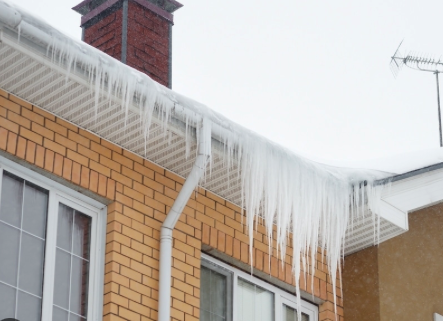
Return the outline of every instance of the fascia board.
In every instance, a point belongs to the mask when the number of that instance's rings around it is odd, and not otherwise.
[[[387,189],[382,197],[381,211],[381,216],[395,224],[400,223],[400,212],[406,215],[408,213],[443,202],[443,169],[428,172],[402,180],[396,181]]]
[[[381,217],[403,229],[406,231],[408,230],[408,212],[405,212],[395,207],[393,204],[389,203],[382,199],[380,203],[380,207],[379,212]]]

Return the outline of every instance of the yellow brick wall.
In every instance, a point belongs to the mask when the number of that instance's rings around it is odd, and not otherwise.
[[[157,320],[158,296],[160,227],[183,184],[184,179],[99,137],[0,90],[0,149],[96,194],[109,199],[107,227],[104,296],[104,321],[126,320],[137,321]],[[188,201],[174,232],[171,320],[195,321],[199,319],[200,285],[200,262],[202,245],[206,245],[249,265],[249,240],[245,227],[241,222],[240,208],[201,188]],[[269,259],[267,238],[264,228],[260,224],[254,236],[253,263],[255,268],[289,284],[295,284],[291,274],[292,250],[289,246],[283,268],[276,256],[275,241],[271,242],[273,250]],[[314,277],[314,295],[326,302],[319,307],[319,321],[335,320],[332,286],[321,258],[321,253],[317,253],[318,268]],[[344,321],[340,290],[337,288],[339,321]],[[301,280],[302,289],[311,294],[311,286]]]

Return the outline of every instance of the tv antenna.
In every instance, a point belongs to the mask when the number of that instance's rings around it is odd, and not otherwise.
[[[434,73],[436,75],[437,93],[438,112],[439,128],[440,147],[443,147],[442,125],[441,120],[440,98],[439,89],[439,73],[443,73],[443,61],[440,57],[437,59],[429,55],[421,55],[414,53],[410,53],[405,56],[401,54],[400,50],[403,40],[398,47],[394,54],[391,58],[390,66],[391,70],[396,78],[403,66],[406,66],[410,68],[415,70]]]

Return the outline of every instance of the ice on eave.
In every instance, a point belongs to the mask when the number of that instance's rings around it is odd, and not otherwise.
[[[302,157],[235,123],[200,103],[179,94],[157,83],[147,76],[123,64],[91,46],[65,35],[45,22],[8,1],[0,0],[0,21],[27,38],[46,46],[50,59],[64,67],[68,76],[80,69],[95,92],[97,105],[100,93],[121,99],[121,107],[125,112],[134,107],[139,111],[140,119],[144,126],[144,136],[148,137],[153,117],[161,118],[165,129],[174,118],[186,122],[186,127],[198,128],[198,124],[204,120],[211,123],[211,136],[223,144],[226,159],[241,170],[237,172],[241,179],[242,202],[251,245],[253,244],[253,231],[259,216],[264,219],[268,237],[277,239],[279,257],[284,258],[287,244],[292,247],[292,269],[295,277],[297,296],[300,300],[300,289],[299,278],[301,273],[315,274],[316,256],[310,254],[310,249],[326,248],[326,260],[335,292],[336,277],[340,270],[340,260],[343,254],[345,236],[349,221],[369,209],[374,213],[374,228],[378,227],[376,214],[384,185],[377,185],[377,181],[410,168],[405,165],[402,169],[397,161],[350,164],[346,167],[331,166]],[[417,156],[417,162],[408,166],[422,165],[442,160],[440,152],[431,153],[427,161]],[[4,13],[8,11],[15,15],[13,20]],[[291,244],[288,244],[288,236],[292,232]],[[196,139],[191,135],[186,135],[187,140]]]

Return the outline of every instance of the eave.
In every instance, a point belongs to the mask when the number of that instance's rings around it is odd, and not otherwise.
[[[161,119],[154,117],[148,140],[146,142],[139,116],[139,110],[131,105],[126,115],[119,97],[100,97],[96,110],[96,93],[85,73],[70,71],[63,62],[55,63],[47,49],[37,41],[19,37],[15,30],[4,27],[0,32],[0,88],[22,99],[126,149],[182,177],[187,177],[195,158],[196,142],[191,144],[188,158],[186,151],[186,132],[183,117],[175,117],[165,130]],[[348,231],[345,253],[348,254],[401,234],[407,230],[407,212],[393,205],[396,201],[392,199],[391,194],[385,194],[380,213],[380,239],[375,238],[373,218],[369,214],[354,221],[352,231]],[[226,159],[223,143],[219,141],[214,129],[213,138],[213,164],[202,187],[238,206],[242,206],[241,183],[236,166],[228,168],[228,164],[233,163]],[[395,181],[391,190],[397,185]],[[165,133],[169,138],[165,140]]]

